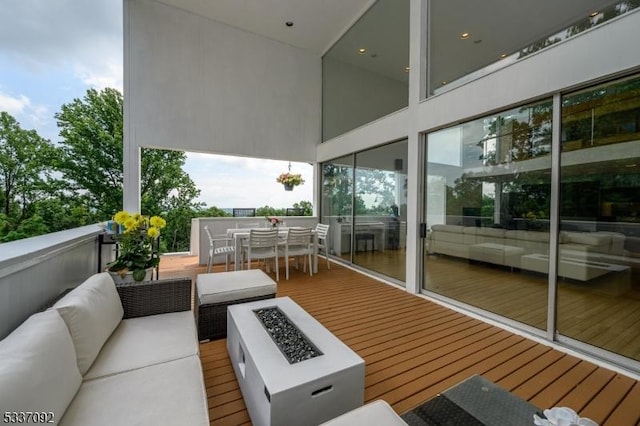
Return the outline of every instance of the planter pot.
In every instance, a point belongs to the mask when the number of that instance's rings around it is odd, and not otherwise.
[[[133,272],[128,272],[122,277],[118,272],[107,271],[111,276],[113,280],[116,285],[125,284],[135,283],[136,282],[133,278]],[[148,281],[151,279],[153,268],[147,268],[146,271],[145,277],[143,281]]]
[[[294,187],[293,185],[288,184],[284,184],[284,187],[285,191],[292,191]]]

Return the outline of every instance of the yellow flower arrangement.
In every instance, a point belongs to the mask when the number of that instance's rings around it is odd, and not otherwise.
[[[126,211],[120,211],[114,215],[113,220],[123,227],[123,233],[118,237],[119,245],[119,254],[116,260],[107,264],[107,267],[110,272],[118,273],[121,277],[132,271],[134,281],[142,281],[146,274],[146,269],[157,267],[159,263],[158,253],[154,253],[152,246],[153,241],[158,238],[160,234],[160,230],[166,226],[166,222],[162,217],[158,216],[149,217],[136,213],[132,214]]]

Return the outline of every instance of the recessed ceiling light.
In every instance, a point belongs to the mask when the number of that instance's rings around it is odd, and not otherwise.
[[[596,17],[599,13],[598,11],[593,11],[595,12],[592,12],[589,16],[592,18]]]
[[[295,24],[291,21],[287,21],[286,23],[285,21],[285,25],[288,27],[291,27]]]
[[[358,52],[360,55],[364,55],[366,53],[366,49],[364,48],[360,48],[359,47]]]
[[[503,54],[502,53],[500,57],[503,58],[507,57],[507,55],[508,54],[504,53]]]
[[[410,66],[409,68],[408,66],[404,68],[404,70],[407,74],[410,70]]]
[[[467,39],[470,37],[470,33],[466,32],[460,34],[460,39],[466,40]]]
[[[442,84],[442,85],[446,85],[447,83],[447,81],[443,81]]]

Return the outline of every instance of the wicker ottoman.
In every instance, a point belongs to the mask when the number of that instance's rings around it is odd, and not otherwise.
[[[261,300],[275,297],[277,287],[275,282],[261,270],[244,270],[236,271],[202,274],[197,275],[196,285],[197,297],[196,296],[198,329],[199,341],[225,338],[227,334],[227,306],[235,304]]]

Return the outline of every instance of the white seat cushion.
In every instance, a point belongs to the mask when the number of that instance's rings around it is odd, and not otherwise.
[[[34,314],[8,336],[0,342],[0,413],[24,411],[51,412],[56,423],[63,415],[81,385],[82,378],[77,366],[74,346],[66,324],[56,310]]]
[[[85,381],[60,422],[61,426],[76,425],[80,426],[147,425],[152,426],[173,425],[209,425],[208,408],[200,360],[197,356],[192,356],[123,373]]]
[[[200,305],[215,304],[255,297],[264,296],[271,294],[275,294],[277,289],[276,282],[271,279],[267,274],[260,270],[245,270],[241,271],[222,272],[207,274],[201,274],[197,276],[196,284]]]
[[[84,376],[85,380],[105,376],[199,354],[199,349],[194,317],[192,311],[184,311],[122,320],[103,347],[91,368]]]
[[[378,425],[391,426],[407,426],[407,423],[402,420],[389,405],[385,400],[377,400],[358,408],[350,411],[329,421],[321,424],[327,426],[346,426],[361,425],[374,426]]]
[[[103,345],[123,318],[123,308],[114,283],[107,272],[93,275],[55,304],[52,309],[57,309],[67,325],[75,346],[78,364],[81,374],[85,374],[93,363]]]

